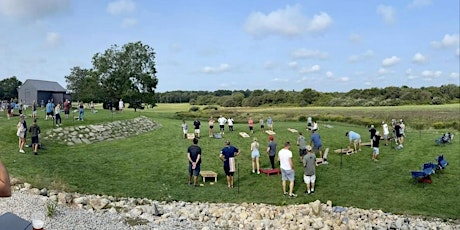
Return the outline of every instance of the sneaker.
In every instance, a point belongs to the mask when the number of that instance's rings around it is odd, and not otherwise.
[[[284,197],[285,196],[289,194],[286,192],[283,193]]]
[[[252,170],[253,175],[255,172],[255,170]]]
[[[22,149],[20,149],[19,151],[20,153],[24,153],[26,152]]]
[[[36,152],[34,152],[34,155],[38,155],[38,153]]]
[[[312,189],[311,192],[312,193],[316,192]]]
[[[293,198],[298,197],[296,196],[298,195],[293,193],[288,196],[291,198]]]
[[[260,171],[257,171],[257,174],[260,174]]]
[[[304,194],[308,195],[312,194],[308,191],[305,191]]]

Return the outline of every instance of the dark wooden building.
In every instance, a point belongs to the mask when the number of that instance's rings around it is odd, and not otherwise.
[[[35,101],[39,106],[46,104],[48,100],[53,100],[55,104],[59,103],[63,103],[65,99],[70,98],[70,95],[66,95],[66,89],[62,87],[59,83],[51,81],[37,80],[27,79],[18,89],[18,102],[22,102],[25,105],[31,105]]]

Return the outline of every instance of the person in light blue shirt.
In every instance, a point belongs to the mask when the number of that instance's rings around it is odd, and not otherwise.
[[[355,132],[351,131],[347,132],[346,131],[345,137],[346,135],[349,139],[349,142],[348,149],[350,149],[350,146],[353,142],[354,148],[354,152],[361,151],[361,138],[359,134]],[[359,151],[357,147],[357,145],[359,147]]]

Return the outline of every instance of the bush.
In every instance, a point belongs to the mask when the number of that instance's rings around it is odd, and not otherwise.
[[[204,110],[212,110],[210,109],[214,110],[218,110],[218,107],[216,106],[207,106],[202,109]]]
[[[306,122],[307,121],[307,117],[303,116],[300,116],[298,119],[299,122]]]
[[[191,106],[193,107],[190,107],[189,111],[191,112],[195,112],[199,111],[200,108],[196,106]]]

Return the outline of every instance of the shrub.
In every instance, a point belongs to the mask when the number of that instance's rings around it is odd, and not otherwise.
[[[195,112],[199,111],[200,108],[196,106],[191,106],[193,107],[190,107],[189,111],[194,112]]]
[[[298,119],[299,122],[306,122],[307,121],[307,117],[303,116],[300,116]]]
[[[214,110],[218,110],[218,107],[217,106],[213,106],[209,105],[211,106],[207,106],[202,109],[205,110],[212,110],[210,109]]]

